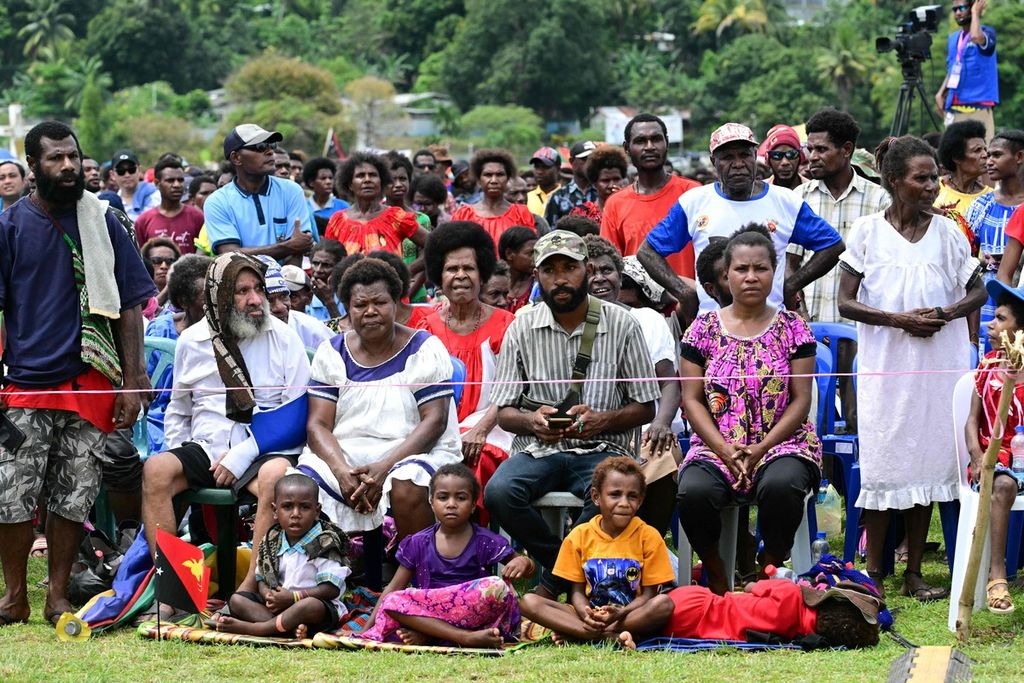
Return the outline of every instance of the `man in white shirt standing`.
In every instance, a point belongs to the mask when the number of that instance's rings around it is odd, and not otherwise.
[[[168,450],[148,459],[143,470],[143,518],[150,549],[154,548],[157,527],[172,532],[178,528],[172,498],[190,488],[232,488],[241,501],[255,497],[257,501],[254,535],[257,545],[274,521],[272,502],[276,481],[296,462],[305,438],[309,368],[306,351],[299,336],[286,324],[271,315],[265,289],[265,263],[236,251],[218,256],[207,273],[205,296],[205,318],[183,331],[177,342],[174,365],[174,392],[165,413],[165,443]],[[253,561],[239,590],[255,590],[255,560],[257,547],[253,547]]]

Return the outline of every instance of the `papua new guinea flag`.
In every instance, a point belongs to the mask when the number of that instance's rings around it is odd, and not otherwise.
[[[156,601],[190,612],[202,612],[206,606],[211,569],[204,564],[204,551],[158,528],[156,541],[157,555],[155,562]]]

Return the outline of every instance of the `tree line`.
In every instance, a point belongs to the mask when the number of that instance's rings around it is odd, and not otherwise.
[[[584,122],[595,106],[625,104],[648,110],[677,107],[691,110],[687,147],[698,148],[714,126],[726,119],[743,120],[760,133],[777,122],[799,122],[820,106],[832,104],[848,110],[862,123],[868,141],[885,135],[902,77],[894,54],[875,54],[874,38],[892,35],[910,6],[890,0],[833,2],[808,23],[797,23],[787,14],[782,0],[519,0],[510,3],[479,0],[10,0],[0,5],[0,101],[23,103],[28,115],[80,121],[87,142],[103,151],[156,138],[182,149],[207,149],[200,134],[219,125],[206,91],[226,86],[236,119],[247,116],[289,130],[302,147],[318,150],[326,128],[333,128],[346,145],[355,142],[361,111],[390,92],[445,92],[454,106],[441,108],[436,116],[444,137],[514,145],[545,133],[544,122]],[[1024,44],[1009,37],[1024,34],[1024,3],[1008,0],[993,5],[984,18],[998,30],[1003,102],[996,119],[1005,124],[1024,104]],[[924,70],[927,90],[934,91],[945,72],[945,34],[954,27],[945,15]],[[341,95],[363,101],[343,110]],[[253,85],[269,75],[275,76],[270,87]],[[911,128],[923,132],[923,120],[914,120]]]

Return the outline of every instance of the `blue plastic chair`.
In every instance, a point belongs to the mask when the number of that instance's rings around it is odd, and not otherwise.
[[[176,340],[167,338],[146,336],[144,340],[145,357],[147,361],[147,369],[151,384],[156,389],[170,389],[172,385],[173,365],[176,344]],[[149,457],[148,430],[148,415],[140,414],[139,418],[133,428],[133,442],[142,459]]]
[[[458,408],[460,404],[464,388],[464,384],[466,380],[466,366],[462,361],[454,356],[451,357],[453,368],[453,374],[451,380],[455,404]]]
[[[818,431],[822,441],[823,454],[831,455],[839,465],[840,478],[833,476],[838,489],[845,495],[846,520],[843,561],[853,561],[859,538],[859,523],[860,511],[854,506],[859,492],[859,470],[854,472],[859,456],[859,440],[856,434],[836,434],[836,427],[845,425],[845,420],[837,419],[836,401],[838,377],[833,373],[828,379],[827,385],[823,391],[819,381],[819,411],[820,419]],[[810,327],[819,345],[819,355],[825,338],[829,339],[831,345],[826,348],[833,369],[838,367],[838,340],[845,340],[857,343],[856,327],[846,323],[824,323],[814,322]],[[856,373],[856,356],[853,361],[853,368]],[[854,386],[856,391],[857,382],[854,376]]]

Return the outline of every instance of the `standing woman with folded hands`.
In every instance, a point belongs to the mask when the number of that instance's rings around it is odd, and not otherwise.
[[[939,191],[937,164],[931,148],[919,139],[908,136],[883,140],[876,153],[884,187],[890,193],[893,203],[884,211],[854,221],[840,265],[842,269],[838,302],[839,313],[858,324],[858,400],[861,489],[855,505],[862,508],[867,537],[867,571],[881,588],[883,549],[891,511],[903,511],[906,528],[908,557],[901,592],[922,601],[945,598],[947,590],[926,584],[920,570],[933,502],[952,501],[957,495],[958,476],[955,468],[951,398],[960,371],[970,369],[970,345],[965,315],[979,308],[986,299],[978,260],[970,255],[970,245],[953,221],[933,212],[932,206]]]
[[[678,496],[680,519],[690,543],[702,560],[712,592],[725,594],[729,578],[718,548],[722,526],[720,512],[725,506],[757,503],[764,548],[758,556],[762,579],[767,564],[779,566],[785,561],[803,517],[805,496],[820,483],[821,444],[808,419],[816,349],[815,339],[807,325],[796,313],[767,304],[777,263],[775,249],[767,228],[752,223],[731,236],[723,255],[733,302],[729,306],[699,315],[685,335],[681,346],[684,407],[694,434],[680,474]]]

